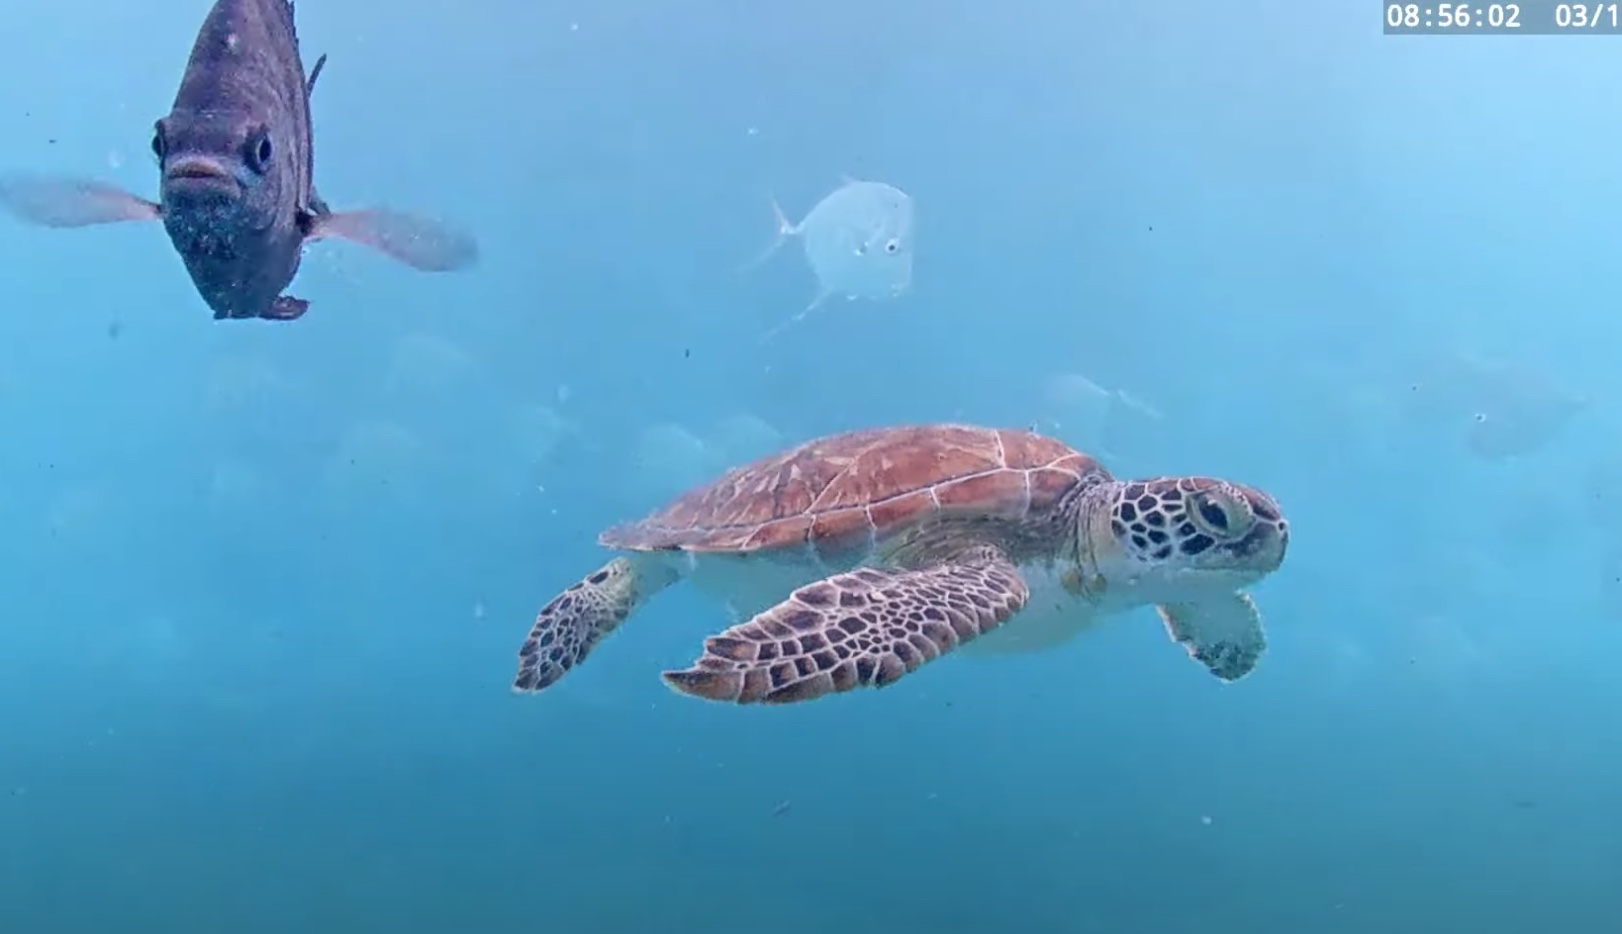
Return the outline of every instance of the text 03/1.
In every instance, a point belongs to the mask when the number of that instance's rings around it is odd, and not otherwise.
[[[1562,4],[1554,6],[1554,25],[1561,30],[1599,29],[1616,30],[1622,21],[1619,17],[1618,3],[1586,4]]]

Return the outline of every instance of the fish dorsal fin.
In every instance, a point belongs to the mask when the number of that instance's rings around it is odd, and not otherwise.
[[[321,73],[327,60],[327,56],[324,52],[317,60],[310,73],[306,83],[306,94],[307,98],[313,95],[313,91],[317,80]]]

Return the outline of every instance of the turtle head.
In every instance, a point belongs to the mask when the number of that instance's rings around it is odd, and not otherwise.
[[[1275,499],[1259,489],[1218,479],[1199,477],[1170,477],[1102,484],[1085,495],[1078,522],[1078,590],[1091,601],[1125,605],[1195,601],[1215,593],[1229,593],[1260,580],[1281,566],[1288,544],[1288,525]]]

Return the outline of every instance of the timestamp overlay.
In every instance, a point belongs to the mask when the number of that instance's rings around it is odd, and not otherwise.
[[[1552,0],[1521,0],[1517,2],[1398,2],[1383,0],[1383,28],[1386,35],[1622,35],[1622,2],[1590,3],[1556,2]]]

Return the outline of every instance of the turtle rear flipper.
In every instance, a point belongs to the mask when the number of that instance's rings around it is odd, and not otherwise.
[[[1193,604],[1167,604],[1156,607],[1171,638],[1183,646],[1193,658],[1203,664],[1219,679],[1230,682],[1242,678],[1253,669],[1266,649],[1266,640],[1257,606],[1247,594],[1237,592]]]
[[[656,561],[618,557],[562,592],[542,608],[518,653],[518,670],[511,687],[517,693],[532,693],[544,690],[581,662],[602,639],[620,625],[643,602],[678,579],[674,571]]]
[[[859,568],[796,589],[788,599],[706,641],[703,654],[686,670],[664,672],[665,683],[678,692],[715,701],[780,704],[805,701],[863,686],[884,687],[933,659],[1001,625],[1023,608],[1028,597],[1028,587],[1015,567],[996,548],[974,548],[948,562],[915,570]]]

